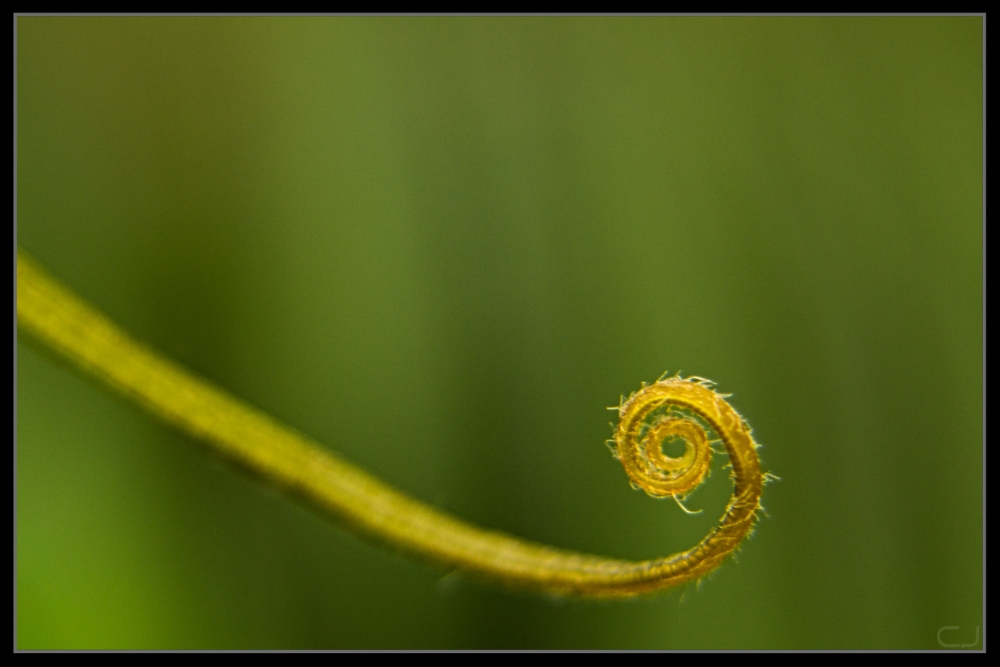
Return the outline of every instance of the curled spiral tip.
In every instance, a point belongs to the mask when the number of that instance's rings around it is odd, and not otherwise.
[[[620,410],[621,418],[615,435],[616,451],[633,485],[658,498],[669,497],[684,499],[707,478],[711,467],[712,447],[706,428],[694,417],[699,413],[690,406],[671,399],[685,394],[699,398],[703,404],[709,396],[718,397],[701,378],[688,378],[672,377],[641,388],[630,396]],[[685,452],[679,457],[668,456],[663,451],[663,444],[675,440],[683,441]]]
[[[751,532],[759,510],[762,488],[768,478],[761,470],[755,442],[748,424],[713,387],[715,383],[700,377],[683,378],[677,375],[640,388],[622,404],[620,420],[615,432],[616,456],[622,463],[632,485],[657,498],[672,497],[680,503],[709,476],[714,442],[721,442],[729,456],[730,476],[734,484],[734,492],[718,527],[695,548],[678,556],[682,560],[693,558],[686,578],[696,577],[713,569]],[[684,453],[677,457],[667,456],[663,450],[664,443],[678,440],[684,444]],[[711,430],[718,438],[708,437]]]

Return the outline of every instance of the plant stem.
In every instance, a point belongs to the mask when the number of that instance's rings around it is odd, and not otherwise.
[[[554,593],[593,596],[626,596],[668,587],[699,577],[718,566],[751,530],[759,505],[763,482],[755,445],[743,420],[719,395],[700,382],[672,378],[644,388],[623,405],[622,411],[635,402],[648,413],[651,400],[693,411],[716,430],[729,451],[734,470],[735,492],[719,526],[692,550],[666,558],[635,563],[564,551],[473,526],[439,511],[396,490],[362,470],[338,458],[307,437],[199,377],[130,337],[109,319],[60,284],[19,249],[17,264],[17,314],[19,326],[93,377],[232,460],[330,516],[386,544],[446,566],[475,573],[512,585],[534,588]],[[646,391],[657,387],[655,398]]]

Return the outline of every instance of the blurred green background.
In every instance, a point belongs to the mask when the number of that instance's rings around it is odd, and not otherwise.
[[[593,602],[502,590],[375,547],[230,469],[196,443],[85,378],[22,335],[17,345],[16,581],[17,647],[294,648],[937,648],[940,627],[948,643],[969,642],[982,622],[982,138],[982,18],[844,18],[17,18],[17,243],[135,335],[411,494],[476,523],[565,548],[627,558],[662,556],[694,545],[720,517],[730,486],[720,469],[688,502],[698,517],[634,491],[604,445],[617,400],[668,370],[713,378],[754,426],[765,468],[782,478],[764,491],[765,517],[738,555],[698,585],[635,600]]]

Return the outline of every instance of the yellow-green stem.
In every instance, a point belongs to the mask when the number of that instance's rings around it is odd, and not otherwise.
[[[720,523],[697,547],[664,559],[630,562],[564,551],[470,525],[410,497],[326,451],[323,447],[131,338],[114,323],[56,281],[19,250],[17,265],[17,314],[19,326],[88,373],[219,452],[322,511],[391,546],[450,567],[483,575],[511,585],[535,588],[554,593],[593,596],[625,596],[669,587],[701,576],[718,566],[751,530],[757,513],[764,479],[749,428],[728,403],[703,382],[671,378],[643,388],[622,405],[616,441],[618,454],[635,480],[635,466],[647,459],[632,451],[639,433],[638,421],[658,407],[682,408],[714,428],[729,452],[734,474],[734,494]],[[640,477],[660,474],[646,466]],[[659,475],[671,478],[684,472]]]

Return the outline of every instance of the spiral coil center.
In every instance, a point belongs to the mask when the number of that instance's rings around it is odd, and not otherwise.
[[[668,381],[645,387],[634,394],[619,409],[621,417],[615,437],[615,450],[634,486],[657,498],[670,497],[682,500],[700,485],[707,477],[711,468],[712,452],[709,435],[704,427],[696,418],[681,411],[671,402]],[[663,444],[673,439],[680,439],[684,444],[684,453],[676,457],[666,455],[663,450]]]

